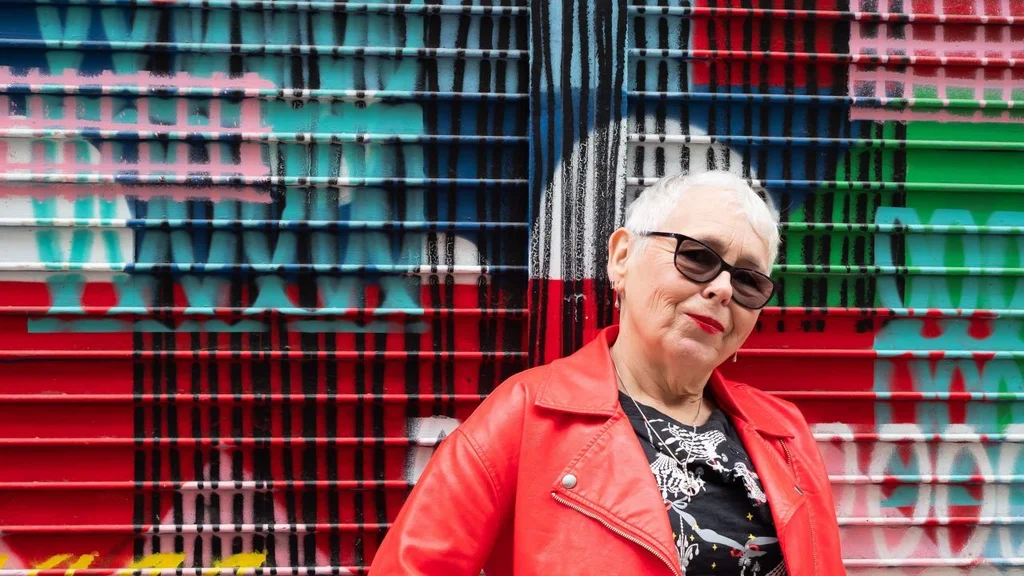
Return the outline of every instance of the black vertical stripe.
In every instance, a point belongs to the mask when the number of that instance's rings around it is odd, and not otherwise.
[[[296,480],[295,468],[295,456],[293,448],[293,407],[291,398],[292,394],[291,361],[282,358],[277,364],[281,385],[282,402],[280,408],[282,439],[280,450],[282,461],[282,473],[286,484],[290,484]],[[279,317],[272,324],[271,338],[277,340],[276,349],[282,350],[290,348],[288,334],[287,319]],[[296,490],[292,488],[284,491],[284,505],[287,523],[292,524],[298,522],[298,516]],[[299,562],[299,555],[297,538],[294,533],[289,535],[288,544],[289,557],[287,561],[291,563]]]
[[[144,335],[136,330],[132,335],[133,360],[132,381],[133,396],[136,400],[133,407],[133,435],[135,442],[133,470],[136,487],[133,500],[133,525],[140,528],[146,521],[146,493],[140,486],[148,480],[146,466],[146,451],[141,442],[146,436],[145,407],[139,398],[145,393],[146,371],[146,364],[141,358],[139,353],[144,350]],[[133,540],[133,553],[137,558],[145,555],[145,539],[137,535]]]
[[[529,212],[530,232],[530,268],[533,276],[541,276],[547,271],[547,259],[537,237],[545,235],[545,231],[536,229],[542,213],[544,222],[550,225],[550,204],[544,192],[545,180],[545,162],[547,143],[541,141],[543,115],[539,114],[544,101],[549,99],[542,83],[545,78],[547,56],[544,46],[544,23],[546,16],[546,3],[542,2],[534,6],[534,13],[530,19],[531,43],[529,98],[531,107],[529,139],[530,155],[530,208]],[[531,365],[541,364],[545,362],[543,334],[545,334],[547,309],[545,305],[547,282],[531,278],[529,283],[530,321],[528,325],[529,337],[528,341],[529,361]]]
[[[339,449],[335,439],[339,436],[339,404],[337,398],[339,391],[339,362],[329,360],[324,363],[324,372],[325,376],[324,391],[328,398],[325,416],[325,435],[327,439],[325,446],[326,480],[342,479],[339,467]],[[341,493],[336,485],[332,484],[327,488],[327,522],[333,525],[340,523]],[[341,543],[338,531],[332,529],[329,533],[329,545],[330,565],[335,566],[341,565]],[[333,353],[339,349],[336,334],[328,331],[324,336],[324,349]],[[361,500],[357,497],[354,501]]]
[[[575,167],[572,163],[579,151],[575,147],[574,133],[576,126],[574,103],[577,97],[571,90],[572,84],[573,55],[576,49],[573,43],[574,35],[573,0],[561,0],[560,14],[563,49],[558,56],[560,60],[560,116],[559,123],[562,127],[561,139],[558,143],[558,158],[563,159],[551,181],[558,181],[562,206],[560,230],[562,257],[559,275],[563,280],[563,296],[559,316],[562,320],[560,355],[564,356],[571,347],[576,329],[572,322],[564,321],[569,318],[578,319],[574,314],[576,289],[575,274],[577,265],[574,258],[565,258],[579,248],[573,242],[576,238],[574,231],[574,217],[580,199],[573,193],[574,173]]]
[[[380,353],[386,349],[386,342],[388,337],[387,333],[376,333],[374,337],[374,346],[378,353],[373,359],[371,367],[372,372],[370,392],[373,396],[371,416],[371,433],[373,438],[381,438],[385,436],[385,414],[383,401],[379,397],[384,391],[384,385],[387,364]],[[385,447],[380,442],[375,442],[373,450],[373,479],[385,478],[386,470],[385,462],[386,456]],[[385,491],[375,489],[374,494],[376,516],[375,522],[379,524],[386,524],[388,520]],[[380,530],[379,536],[383,537],[384,531]]]
[[[364,398],[367,392],[365,380],[366,376],[366,366],[364,360],[366,356],[366,337],[362,332],[356,332],[354,345],[358,355],[353,368],[353,392],[358,399],[354,406],[353,429],[356,437],[365,437],[367,433],[365,419],[366,404]],[[365,449],[360,445],[353,448],[353,457],[354,479],[358,487],[365,479]],[[360,525],[365,524],[365,512],[363,498],[356,498],[354,502],[353,516],[355,524]],[[365,560],[365,543],[360,533],[355,539],[353,552],[356,562],[361,563]]]
[[[543,43],[534,54],[543,61],[544,86],[535,88],[547,96],[546,107],[547,137],[543,139],[547,149],[540,164],[533,167],[534,171],[539,171],[544,178],[541,187],[535,191],[545,200],[545,222],[549,228],[560,224],[553,221],[553,204],[555,199],[551,193],[556,177],[555,170],[557,165],[555,129],[556,123],[561,121],[556,114],[556,102],[557,94],[554,75],[554,53],[548,48],[553,32],[550,27],[541,25],[541,29],[545,35],[540,39]],[[547,308],[549,297],[546,289],[541,294],[541,304],[543,308],[537,315],[537,321],[540,325],[541,335],[545,335],[550,313]],[[540,13],[534,20],[546,24],[551,16],[548,2],[542,2],[536,5]],[[555,273],[564,278],[560,271],[551,270],[550,256],[545,253],[541,255],[543,265],[539,270],[546,275]],[[544,362],[545,347],[541,345],[538,361]],[[549,243],[547,249],[552,251],[555,247]]]

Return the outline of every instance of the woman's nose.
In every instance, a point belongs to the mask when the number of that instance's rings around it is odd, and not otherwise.
[[[721,299],[726,304],[730,301],[733,293],[733,289],[731,283],[731,273],[727,271],[722,271],[717,277],[707,284],[705,291],[705,295],[710,298],[717,299]]]

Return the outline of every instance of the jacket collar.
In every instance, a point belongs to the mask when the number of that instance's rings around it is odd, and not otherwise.
[[[615,373],[609,350],[618,335],[618,326],[612,326],[602,330],[595,339],[570,356],[554,361],[551,366],[560,369],[563,377],[553,377],[558,371],[550,370],[548,379],[538,391],[536,405],[559,411],[610,417],[616,413],[619,404]],[[739,384],[726,380],[716,368],[712,374],[708,383],[720,408],[731,418],[743,420],[761,434],[784,438],[793,437],[793,433],[767,411],[757,409],[756,400]]]

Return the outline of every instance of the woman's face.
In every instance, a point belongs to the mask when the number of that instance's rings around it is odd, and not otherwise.
[[[645,349],[660,352],[662,358],[696,362],[706,366],[717,366],[734,354],[754,328],[760,312],[743,307],[734,302],[730,272],[724,272],[708,283],[700,284],[686,278],[675,267],[676,239],[650,236],[642,252],[628,257],[637,244],[627,231],[620,229],[610,239],[609,277],[613,286],[622,296],[621,326],[638,337]],[[658,231],[683,234],[703,242],[712,248],[728,263],[770,273],[769,246],[754,230],[730,193],[711,188],[690,190],[685,199],[665,221]]]

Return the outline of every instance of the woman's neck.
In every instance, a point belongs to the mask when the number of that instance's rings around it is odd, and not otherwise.
[[[662,363],[649,360],[642,349],[638,350],[634,343],[619,337],[609,350],[619,379],[618,387],[636,401],[656,409],[685,424],[699,425],[706,422],[714,408],[710,395],[704,393],[711,371],[691,370],[666,372]],[[681,364],[672,362],[673,367]]]

